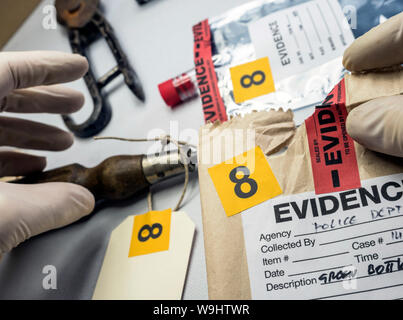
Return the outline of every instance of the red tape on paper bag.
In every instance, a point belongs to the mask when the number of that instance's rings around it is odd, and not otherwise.
[[[305,121],[310,152],[315,189],[316,194],[328,193],[360,188],[361,184],[353,139],[347,134],[346,127],[347,110],[345,104],[345,84],[344,79],[333,89],[321,106],[317,106],[314,114]]]
[[[220,95],[217,83],[217,79],[214,66],[212,59],[211,34],[208,20],[206,20],[201,22],[193,27],[194,43],[194,59],[197,82],[199,88],[200,96],[202,102],[205,121],[209,121],[213,122],[219,120],[222,122],[227,121],[227,116],[224,104]]]

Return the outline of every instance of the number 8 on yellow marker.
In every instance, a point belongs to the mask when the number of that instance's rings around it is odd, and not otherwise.
[[[209,173],[227,216],[232,216],[269,199],[281,194],[282,191],[260,147],[257,147],[244,153],[208,169]]]
[[[266,57],[251,62],[230,68],[231,77],[233,85],[234,98],[236,103],[240,103],[260,96],[275,92],[275,86],[268,57]]]
[[[171,209],[163,211],[151,211],[145,214],[135,216],[134,219],[131,241],[129,252],[129,257],[132,257],[169,250],[170,227],[171,221]]]

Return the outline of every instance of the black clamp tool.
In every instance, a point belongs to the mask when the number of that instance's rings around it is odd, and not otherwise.
[[[85,81],[93,100],[94,105],[92,113],[88,120],[81,124],[76,124],[74,120],[69,116],[63,114],[63,119],[66,125],[76,136],[84,138],[93,136],[97,134],[106,127],[110,120],[112,111],[108,103],[102,94],[102,89],[118,76],[122,73],[125,83],[138,99],[144,102],[145,98],[143,88],[137,75],[131,66],[118,41],[114,34],[111,26],[104,17],[99,7],[99,0],[56,0],[55,4],[59,23],[66,26],[68,30],[69,39],[73,52],[87,57],[85,48],[101,36],[105,39],[113,54],[118,64],[104,75],[100,79],[96,80],[91,68],[84,77]]]

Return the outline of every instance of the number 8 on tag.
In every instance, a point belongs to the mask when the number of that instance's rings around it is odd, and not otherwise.
[[[281,189],[260,147],[257,147],[240,155],[208,169],[209,173],[227,216],[232,216],[282,193]]]
[[[231,77],[233,86],[234,98],[235,102],[239,103],[264,95],[271,93],[275,91],[275,86],[274,82],[268,57],[266,57],[244,64],[230,68]]]
[[[256,194],[258,190],[258,186],[255,180],[249,178],[250,176],[250,171],[247,167],[243,166],[239,166],[231,170],[229,177],[232,182],[235,183],[235,188],[234,190],[236,195],[240,198],[244,199],[249,198]],[[242,189],[243,184],[246,184],[244,183],[249,184],[250,188],[248,192],[244,192]],[[243,177],[238,179],[237,175],[239,171],[243,173]]]
[[[171,209],[163,211],[151,211],[145,214],[134,216],[133,228],[129,253],[129,257],[132,257],[169,250],[170,227],[171,221]]]

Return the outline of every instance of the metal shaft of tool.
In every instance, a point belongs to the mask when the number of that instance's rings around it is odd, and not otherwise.
[[[149,155],[144,156],[142,160],[142,166],[144,175],[147,181],[151,184],[155,184],[162,181],[167,179],[184,173],[184,160],[188,166],[190,172],[195,171],[196,163],[196,153],[189,148],[186,152],[183,153],[184,159],[183,159],[178,151],[172,152],[166,152],[161,154]]]

